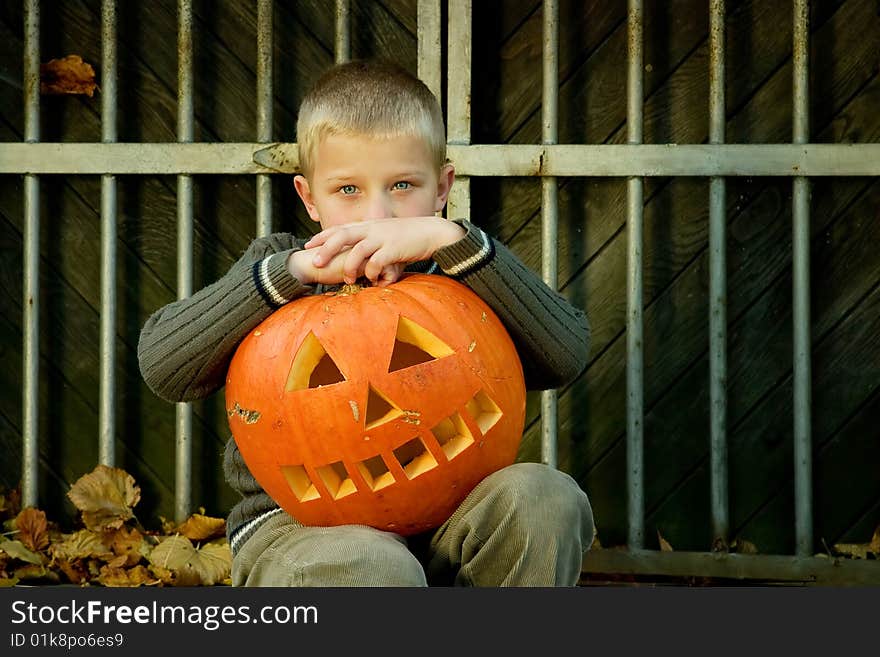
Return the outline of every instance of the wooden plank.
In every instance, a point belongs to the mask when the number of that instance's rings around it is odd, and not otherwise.
[[[875,561],[836,559],[816,557],[798,557],[677,551],[665,552],[600,549],[589,552],[584,559],[583,575],[617,574],[647,577],[668,576],[679,578],[705,578],[739,580],[742,584],[779,584],[821,586],[877,586],[880,582],[880,565]]]

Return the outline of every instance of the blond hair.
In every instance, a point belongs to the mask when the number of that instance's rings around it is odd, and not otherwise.
[[[446,163],[446,139],[442,111],[436,98],[422,81],[393,63],[379,60],[357,60],[335,66],[321,76],[305,97],[300,108],[297,125],[297,135],[300,169],[307,177],[314,171],[316,146],[329,134],[366,135],[380,139],[402,136],[413,136],[423,138],[438,170]]]

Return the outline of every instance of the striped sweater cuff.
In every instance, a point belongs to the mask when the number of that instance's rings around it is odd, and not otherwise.
[[[478,227],[463,219],[453,221],[466,230],[466,234],[461,240],[436,251],[433,259],[448,276],[459,278],[479,269],[492,260],[495,254],[495,248],[492,238]]]
[[[288,271],[286,263],[291,250],[288,250],[273,254],[254,263],[252,267],[252,277],[256,288],[268,305],[274,309],[286,304],[295,297],[294,291],[300,284]]]

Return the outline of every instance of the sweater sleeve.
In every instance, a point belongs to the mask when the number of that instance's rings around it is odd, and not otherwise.
[[[146,322],[139,337],[138,356],[141,373],[146,383],[159,397],[172,402],[189,401],[206,397],[223,386],[229,363],[239,342],[256,326],[281,305],[312,291],[311,287],[302,284],[289,273],[286,266],[287,257],[292,251],[301,249],[303,242],[286,233],[277,233],[253,241],[247,250],[222,278],[186,298],[170,303],[156,311]]]
[[[558,387],[574,380],[586,367],[590,343],[590,327],[585,312],[573,306],[561,295],[549,287],[502,244],[466,220],[456,220],[467,232],[462,239],[435,252],[434,259],[444,273],[466,284],[484,300],[499,317],[512,337],[522,362],[527,387],[533,391]]]

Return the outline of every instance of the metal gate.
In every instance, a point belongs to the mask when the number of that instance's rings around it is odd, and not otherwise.
[[[558,222],[557,176],[619,177],[627,179],[627,427],[628,551],[590,551],[584,563],[584,572],[716,577],[809,583],[880,583],[878,564],[815,558],[813,544],[809,250],[810,178],[817,176],[880,176],[880,144],[809,144],[809,1],[793,0],[793,124],[790,144],[725,144],[725,1],[709,0],[710,133],[709,144],[643,144],[643,8],[641,0],[628,0],[627,143],[619,145],[557,144],[559,7],[555,0],[543,1],[542,141],[533,145],[470,144],[472,0],[448,0],[447,53],[448,154],[459,174],[447,205],[450,216],[470,216],[470,176],[530,176],[542,178],[542,277],[556,289]],[[710,276],[709,337],[710,439],[712,536],[725,546],[729,535],[727,463],[727,344],[725,234],[726,176],[783,176],[792,178],[793,254],[794,481],[796,552],[790,556],[745,555],[720,552],[673,553],[644,549],[643,384],[642,318],[643,184],[645,176],[690,176],[708,178]],[[177,174],[177,295],[184,298],[193,292],[193,174],[247,174],[256,176],[256,236],[272,232],[272,176],[297,172],[296,144],[272,142],[273,1],[257,0],[257,123],[254,143],[193,143],[193,17],[191,0],[178,1],[178,78],[177,143],[117,143],[116,1],[102,1],[102,143],[40,143],[40,2],[25,0],[24,104],[25,140],[0,147],[0,174],[23,174],[25,184],[22,497],[24,505],[37,505],[38,365],[40,178],[42,174],[101,175],[101,296],[99,453],[101,463],[114,466],[115,392],[114,328],[116,317],[116,179],[118,175]],[[442,90],[442,0],[418,0],[418,74],[439,98]],[[175,512],[179,520],[191,513],[191,407],[177,404]],[[556,468],[557,392],[545,391],[541,398],[542,461]],[[348,0],[335,0],[335,59],[342,62],[350,57],[350,8]]]

